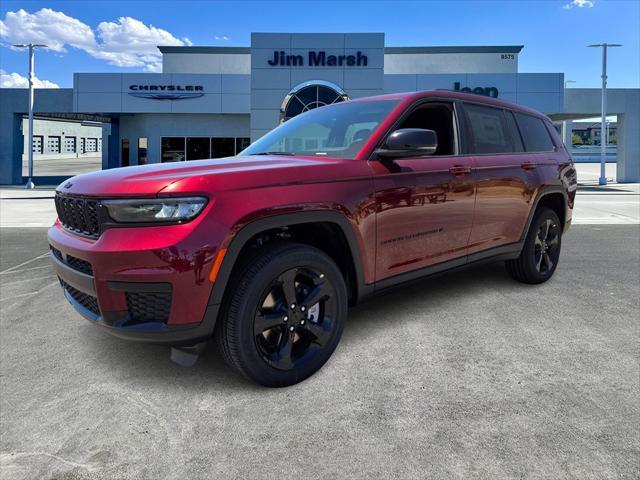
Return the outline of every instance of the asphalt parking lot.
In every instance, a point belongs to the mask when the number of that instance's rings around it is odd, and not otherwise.
[[[125,342],[101,333],[80,317],[64,299],[46,256],[46,228],[0,228],[1,367],[0,372],[0,475],[3,479],[166,478],[428,478],[640,478],[639,245],[638,225],[574,225],[565,238],[560,266],[550,283],[528,287],[509,280],[501,265],[488,265],[427,280],[380,297],[351,310],[344,336],[334,356],[317,375],[292,388],[273,390],[254,386],[227,370],[214,348],[209,349],[194,368],[187,369],[171,364],[167,348]]]

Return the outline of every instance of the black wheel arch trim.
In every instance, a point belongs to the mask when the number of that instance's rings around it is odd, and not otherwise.
[[[540,188],[537,193],[528,215],[526,223],[520,238],[520,241],[523,243],[528,233],[531,224],[539,203],[542,198],[551,194],[561,194],[563,197],[563,203],[565,210],[564,218],[559,218],[563,224],[563,234],[568,228],[571,223],[566,221],[566,216],[568,207],[568,196],[566,190],[559,185],[545,185]]]
[[[212,289],[208,305],[217,305],[221,304],[231,273],[237,262],[240,252],[249,240],[257,234],[266,231],[298,224],[311,223],[332,223],[337,225],[343,233],[348,244],[353,261],[356,278],[356,296],[358,300],[366,296],[368,289],[373,287],[365,284],[362,258],[354,230],[348,218],[341,213],[331,210],[313,210],[274,215],[259,219],[249,223],[241,228],[234,236],[228,248]]]

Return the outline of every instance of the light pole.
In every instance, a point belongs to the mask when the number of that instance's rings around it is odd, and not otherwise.
[[[606,131],[606,120],[607,110],[606,95],[607,75],[606,71],[607,63],[607,47],[621,47],[621,44],[611,44],[603,43],[601,44],[596,44],[588,45],[588,47],[597,48],[602,48],[602,72],[601,77],[602,81],[601,116],[601,131],[600,139],[601,147],[600,172],[599,185],[607,185],[605,172],[606,160],[606,144],[604,140],[604,135]]]
[[[29,54],[29,73],[28,77],[29,87],[29,98],[28,121],[28,128],[29,132],[28,141],[28,175],[29,179],[26,185],[26,189],[32,189],[36,187],[32,180],[33,174],[33,117],[34,95],[34,90],[33,86],[34,80],[34,48],[47,48],[47,45],[43,44],[31,44],[18,44],[12,46],[19,48],[28,48]]]

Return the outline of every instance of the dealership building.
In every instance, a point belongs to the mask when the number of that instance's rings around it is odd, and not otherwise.
[[[35,111],[38,119],[56,121],[58,131],[50,132],[51,141],[34,127],[35,171],[36,183],[53,183],[81,171],[82,159],[87,156],[80,145],[91,145],[101,156],[94,168],[110,168],[150,163],[184,161],[233,155],[280,123],[309,109],[346,100],[387,93],[436,89],[468,91],[522,104],[546,113],[558,124],[565,123],[565,141],[570,145],[572,120],[597,116],[600,111],[600,89],[565,89],[563,72],[519,73],[518,61],[524,46],[412,47],[387,47],[383,33],[332,33],[326,34],[252,33],[250,47],[158,47],[163,57],[163,73],[73,73],[73,89],[36,89]],[[25,148],[27,93],[25,89],[1,89],[0,97],[0,184],[23,184]],[[617,115],[617,181],[640,181],[640,91],[636,89],[610,89],[609,94],[609,115]],[[101,140],[79,141],[78,125],[82,127],[102,126]],[[64,171],[65,157],[76,158],[71,171]]]

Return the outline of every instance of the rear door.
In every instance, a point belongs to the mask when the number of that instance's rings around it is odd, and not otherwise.
[[[531,199],[535,192],[535,187],[538,183],[535,165],[529,165],[529,159],[525,153],[516,123],[511,111],[492,106],[465,102],[464,107],[468,138],[466,148],[473,157],[474,179],[476,187],[476,202],[473,225],[470,236],[468,253],[471,254],[518,241],[525,224]]]

